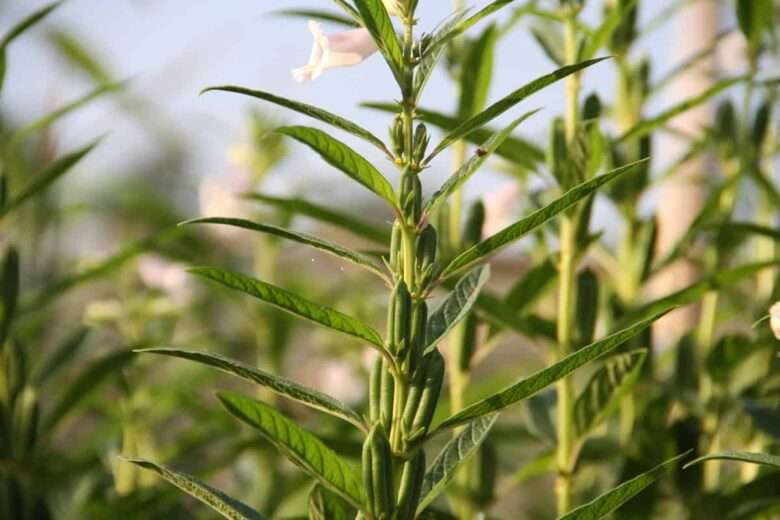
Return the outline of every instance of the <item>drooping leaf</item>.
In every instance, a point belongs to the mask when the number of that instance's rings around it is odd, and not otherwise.
[[[426,332],[426,349],[431,349],[440,341],[459,323],[464,319],[475,302],[481,289],[489,279],[490,273],[490,266],[482,266],[471,271],[458,282],[454,289],[442,303],[431,315],[428,320]]]
[[[446,136],[426,158],[424,162],[428,163],[437,155],[455,142],[463,138],[476,129],[488,123],[534,93],[572,74],[606,59],[605,57],[563,67],[549,74],[540,77],[504,97],[481,112],[466,120]]]
[[[342,117],[312,105],[299,102],[263,91],[250,89],[238,86],[224,85],[205,88],[201,93],[220,91],[236,93],[259,99],[281,106],[341,129],[370,143],[377,147],[389,157],[393,157],[383,142],[368,130]]]
[[[714,96],[726,89],[750,78],[744,75],[736,77],[727,78],[718,82],[710,88],[677,104],[658,115],[642,121],[626,131],[618,138],[617,142],[624,142],[629,139],[634,139],[645,136],[666,123],[675,117],[705,102]]]
[[[533,142],[510,135],[495,151],[495,154],[507,160],[531,169],[545,160],[544,152]],[[415,112],[416,119],[438,127],[446,131],[451,132],[461,124],[462,120],[439,112],[419,107]],[[498,132],[494,129],[481,127],[463,137],[466,141],[479,146]],[[398,113],[399,107],[394,104],[373,102],[361,104],[365,107],[392,113]]]
[[[258,201],[294,214],[302,215],[324,223],[330,224],[353,233],[358,236],[382,245],[389,245],[389,232],[374,226],[354,216],[313,203],[300,198],[292,198],[276,197],[261,193],[246,194],[245,198]]]
[[[216,368],[272,390],[278,394],[296,401],[313,408],[333,415],[353,424],[363,431],[367,431],[364,423],[359,414],[340,401],[316,390],[306,387],[286,378],[263,371],[241,362],[213,353],[179,349],[155,348],[135,350],[139,353],[149,353],[185,359]]]
[[[146,470],[151,471],[196,499],[205,504],[222,516],[231,520],[266,520],[266,517],[255,511],[247,505],[204,483],[192,476],[143,459],[123,459],[128,462],[136,465]]]
[[[637,379],[647,354],[645,349],[624,354],[620,354],[606,361],[602,367],[592,376],[575,402],[574,407],[574,426],[575,436],[581,439],[605,420],[608,415],[613,411],[622,398],[630,391]]]
[[[351,28],[359,27],[361,25],[352,17],[347,17],[329,11],[314,9],[285,9],[274,11],[272,14],[291,17],[317,20],[336,24]]]
[[[133,353],[129,350],[122,350],[105,355],[89,364],[64,390],[58,393],[58,398],[44,418],[42,430],[50,433],[71,410],[109,377],[129,364],[133,358]]]
[[[474,263],[485,259],[499,250],[517,240],[529,232],[542,225],[552,218],[571,207],[584,198],[595,192],[598,188],[630,170],[646,160],[642,160],[621,167],[578,185],[567,192],[555,201],[468,249],[459,255],[444,269],[442,276],[446,276]]]
[[[537,393],[582,366],[607,354],[641,332],[672,309],[667,309],[649,318],[617,332],[578,351],[495,394],[469,406],[457,413],[446,419],[439,425],[438,429],[453,427],[484,415],[499,411]]]
[[[242,274],[227,271],[212,267],[198,267],[190,269],[190,272],[218,283],[224,286],[255,297],[299,317],[366,341],[382,349],[383,341],[377,332],[367,325],[360,321],[335,310],[307,300],[286,290]]]
[[[654,482],[661,476],[676,466],[681,459],[689,454],[683,453],[630,480],[623,483],[598,497],[592,501],[576,508],[563,516],[558,520],[597,520],[603,518],[619,508]]]
[[[450,176],[440,189],[435,192],[427,202],[423,210],[424,214],[430,214],[434,212],[436,208],[463,185],[484,163],[521,123],[538,111],[538,109],[528,112],[514,121],[504,129],[493,136],[481,145],[470,159],[454,173]]]
[[[405,66],[403,51],[391,19],[382,0],[355,0],[355,4],[365,27],[370,33],[393,73],[400,83],[403,81]]]
[[[359,477],[351,467],[314,435],[302,428],[270,406],[238,394],[225,392],[217,395],[229,413],[254,428],[269,442],[286,455],[289,459],[316,479],[324,486],[346,500],[354,507],[360,509],[364,500],[363,486]]]
[[[498,418],[498,413],[488,416],[478,418],[472,421],[452,439],[445,446],[430,466],[425,475],[420,496],[422,497],[418,506],[418,513],[423,511],[429,505],[446,489],[458,470],[474,453],[484,441]]]
[[[685,464],[684,469],[696,464],[711,460],[729,460],[753,464],[758,464],[780,469],[780,456],[773,455],[762,453],[740,452],[722,452],[705,455]]]
[[[385,275],[380,267],[368,256],[348,249],[332,242],[310,235],[268,224],[253,222],[245,219],[218,217],[207,217],[184,222],[183,224],[221,224],[273,235],[306,245],[335,256],[349,261],[375,274],[384,279]]]
[[[77,163],[98,145],[98,140],[94,142],[82,148],[68,154],[56,160],[49,165],[41,172],[35,175],[29,183],[17,193],[12,195],[3,207],[0,207],[0,220],[14,209],[22,204],[65,174]]]
[[[277,129],[278,132],[288,136],[308,146],[318,153],[327,163],[341,171],[374,193],[385,199],[392,205],[396,206],[396,197],[392,186],[373,165],[347,145],[333,138],[324,132],[315,128],[300,126],[290,126]]]
[[[309,520],[353,520],[355,517],[355,511],[347,502],[338,495],[331,492],[322,486],[318,484],[312,490],[309,496]]]

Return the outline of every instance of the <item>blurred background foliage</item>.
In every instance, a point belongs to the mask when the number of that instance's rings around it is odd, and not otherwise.
[[[0,245],[3,260],[0,335],[0,515],[7,519],[76,518],[211,518],[206,510],[117,456],[149,458],[172,464],[227,491],[274,518],[304,517],[312,481],[214,406],[213,390],[242,386],[237,380],[194,364],[131,354],[134,348],[159,344],[210,350],[314,386],[351,404],[362,405],[370,358],[350,343],[260,304],[204,284],[185,273],[190,265],[219,265],[255,275],[377,325],[383,321],[384,303],[376,280],[321,254],[234,228],[177,225],[199,215],[237,216],[317,233],[369,252],[387,244],[390,216],[366,198],[333,188],[328,175],[297,156],[298,148],[271,131],[284,116],[252,102],[231,107],[239,137],[210,143],[212,117],[178,117],[166,104],[166,83],[186,78],[204,44],[163,67],[171,75],[151,89],[133,86],[150,78],[119,70],[85,25],[67,22],[96,3],[76,0],[26,19],[45,3],[18,1],[1,4],[3,101],[0,105]],[[442,247],[451,258],[477,236],[488,235],[549,200],[575,178],[653,155],[641,173],[613,186],[581,216],[577,344],[584,345],[619,324],[645,316],[667,295],[684,305],[704,300],[694,319],[673,341],[644,335],[622,351],[657,345],[632,381],[634,397],[619,395],[609,417],[580,446],[578,495],[581,502],[675,454],[693,448],[695,455],[728,448],[777,453],[780,421],[777,343],[766,326],[751,327],[780,295],[776,270],[753,262],[774,263],[779,196],[776,181],[778,112],[775,108],[778,67],[777,5],[763,18],[737,13],[734,2],[724,1],[715,39],[692,55],[667,60],[675,19],[691,2],[614,1],[590,2],[582,23],[592,32],[606,26],[603,42],[588,52],[614,55],[613,70],[586,74],[603,78],[585,88],[580,150],[560,150],[556,135],[562,98],[553,88],[540,126],[500,147],[488,181],[478,181],[439,218],[452,239]],[[441,415],[457,400],[472,402],[549,363],[554,332],[555,228],[551,226],[495,259],[492,281],[465,333],[480,346],[450,374],[450,391]],[[422,118],[442,129],[479,110],[492,95],[562,64],[560,30],[552,1],[518,1],[506,17],[454,42],[433,87],[439,92]],[[555,394],[543,393],[505,415],[469,469],[480,477],[464,477],[448,498],[455,512],[466,502],[503,518],[551,517]],[[621,513],[625,518],[769,518],[778,507],[778,472],[730,464],[680,471],[642,495]],[[690,226],[663,256],[656,253],[658,186],[691,159],[709,155],[709,169],[696,180],[706,195]],[[361,441],[344,424],[262,392],[260,396],[315,430],[337,452],[358,459]],[[662,92],[691,66],[718,56],[723,69],[704,91],[668,99]],[[270,18],[301,33],[292,40],[266,38],[248,54],[269,54],[283,63],[308,51],[300,20]],[[683,288],[649,288],[654,275],[681,258],[694,263],[699,275]],[[356,90],[342,104],[391,100],[391,92],[358,86],[349,78],[310,95],[326,99],[348,85]],[[79,89],[63,95],[53,74],[38,72],[48,83],[35,86],[33,42],[57,63],[56,71]],[[717,107],[708,123],[678,131],[667,123],[700,103]],[[124,145],[112,131],[113,121],[131,122],[144,145]],[[245,82],[267,90],[279,85],[279,66]],[[139,18],[156,14],[150,2],[116,2]],[[28,89],[48,96],[45,109],[16,103]],[[429,20],[452,9],[423,0],[420,9]],[[671,135],[684,142],[679,157],[658,146]],[[381,128],[390,117],[367,110],[358,116]],[[239,7],[269,18],[270,6]],[[91,161],[92,146],[114,150]],[[162,10],[186,9],[186,3],[170,1]],[[192,141],[193,126],[207,138]],[[577,375],[586,384],[595,369]],[[203,176],[203,161],[217,174]]]

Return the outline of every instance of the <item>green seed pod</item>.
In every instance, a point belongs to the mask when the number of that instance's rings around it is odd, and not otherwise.
[[[475,481],[477,486],[474,492],[474,501],[482,507],[486,507],[494,501],[495,497],[495,490],[497,478],[498,460],[495,445],[487,439],[480,448],[477,455],[475,463],[472,467],[474,468],[476,475]]]
[[[380,398],[379,420],[388,431],[392,422],[393,416],[395,382],[391,372],[390,372],[387,360],[383,359],[382,364],[380,382],[380,390],[379,394]]]
[[[406,172],[403,176],[401,184],[401,204],[404,215],[415,224],[420,220],[422,212],[422,187],[418,176],[411,172]]]
[[[413,162],[417,165],[421,164],[425,157],[430,141],[430,136],[424,124],[420,123],[416,128],[414,138],[414,149]]]
[[[465,247],[469,247],[479,242],[482,238],[485,219],[485,210],[484,203],[480,200],[472,204],[469,210],[463,231],[463,242]]]
[[[438,401],[444,377],[444,360],[439,351],[435,349],[424,357],[413,378],[404,411],[403,420],[404,429],[411,441],[416,440],[427,432],[432,420]]]
[[[425,347],[428,312],[428,308],[427,303],[423,300],[414,302],[412,311],[411,330],[410,338],[411,346],[407,357],[409,370],[412,372],[416,369]]]
[[[410,331],[411,327],[412,299],[405,282],[401,279],[397,284],[392,294],[388,312],[388,329],[387,333],[389,350],[399,358],[403,357],[409,344]]]
[[[456,339],[456,347],[454,350],[454,360],[459,371],[466,372],[469,370],[474,353],[476,349],[478,326],[478,318],[471,312],[464,320],[462,325],[459,329],[459,333]]]
[[[765,139],[768,133],[769,123],[771,120],[771,104],[766,100],[759,108],[756,113],[751,134],[753,144],[759,153],[760,153],[764,145]]]
[[[378,519],[390,519],[395,508],[392,457],[389,444],[384,429],[381,425],[376,425],[371,429],[363,447],[363,476],[367,494],[367,502],[373,516]]]
[[[434,227],[428,224],[419,235],[417,239],[416,251],[417,253],[417,261],[421,270],[435,262],[437,257],[438,241],[437,233]]]
[[[391,236],[390,253],[389,266],[396,273],[401,272],[402,267],[400,262],[403,240],[403,232],[401,223],[397,221],[393,224]]]
[[[418,450],[412,459],[405,462],[403,467],[400,484],[395,518],[399,520],[415,519],[415,514],[419,501],[426,465],[425,454],[424,450]]]
[[[397,115],[394,120],[390,128],[390,144],[395,155],[399,157],[403,154],[404,146],[404,123],[402,115]]]
[[[375,361],[370,374],[369,383],[369,420],[372,425],[380,420],[381,408],[381,385],[383,370],[383,358],[380,358]]]

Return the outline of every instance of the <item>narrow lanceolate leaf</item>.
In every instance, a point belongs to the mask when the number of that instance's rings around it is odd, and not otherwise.
[[[471,271],[458,282],[454,289],[442,303],[431,315],[428,320],[426,334],[426,349],[433,348],[440,341],[459,323],[464,319],[476,301],[481,289],[489,279],[490,273],[489,266],[482,266]]]
[[[434,501],[446,488],[452,480],[458,470],[480,446],[487,436],[498,418],[498,413],[489,416],[479,418],[471,422],[451,440],[447,444],[432,463],[425,475],[420,496],[422,497],[418,506],[418,514]]]
[[[495,150],[495,154],[507,160],[524,166],[528,168],[533,168],[545,160],[544,151],[531,141],[514,136],[510,136]],[[419,108],[414,111],[416,119],[450,132],[462,124],[460,119],[435,111],[423,108]],[[479,146],[498,131],[482,126],[463,137],[466,141]],[[360,104],[365,107],[392,113],[399,113],[399,108],[398,104],[371,102]]]
[[[540,77],[506,96],[476,115],[463,122],[454,130],[446,136],[424,161],[428,164],[433,158],[453,143],[463,138],[476,129],[488,123],[505,112],[518,103],[540,90],[566,77],[601,61],[607,58],[599,58],[563,67],[550,74]]]
[[[443,270],[442,277],[446,276],[472,264],[485,259],[499,250],[517,240],[596,191],[599,188],[647,160],[643,159],[616,169],[574,187],[555,201],[488,238],[476,244],[459,255]]]
[[[450,40],[454,29],[464,18],[466,14],[466,10],[460,10],[444,20],[430,36],[430,42],[426,52],[421,58],[414,75],[414,89],[419,99],[433,71],[440,60],[446,49],[446,42]]]
[[[6,60],[7,48],[10,43],[28,29],[41,21],[63,2],[59,1],[50,4],[34,12],[16,24],[4,35],[0,41],[0,90],[2,90],[6,69]]]
[[[282,97],[263,91],[250,89],[238,86],[224,85],[205,88],[201,93],[213,91],[220,91],[236,93],[263,100],[292,110],[338,128],[369,142],[391,157],[392,155],[383,142],[369,131],[353,122],[317,107]]]
[[[363,487],[359,477],[351,467],[314,435],[302,428],[270,406],[235,393],[219,393],[218,397],[229,413],[258,430],[264,438],[282,452],[292,461],[316,479],[327,488],[341,496],[356,508],[361,508],[364,498]]]
[[[312,490],[309,496],[309,520],[353,520],[355,517],[355,510],[345,500],[318,484]]]
[[[335,256],[349,261],[372,272],[382,278],[386,278],[382,270],[370,257],[317,237],[268,224],[258,223],[243,219],[218,217],[208,217],[184,222],[183,224],[221,224],[273,235],[306,245]]]
[[[44,419],[43,431],[51,432],[70,411],[109,377],[129,364],[133,358],[133,353],[129,350],[122,350],[102,357],[93,362],[62,391],[58,393],[58,398]]]
[[[711,460],[729,460],[741,462],[768,466],[780,469],[780,456],[761,453],[741,452],[720,452],[706,455],[698,458],[686,464],[684,470],[695,464]]]
[[[669,121],[676,116],[693,108],[705,102],[722,91],[738,83],[750,78],[750,76],[742,76],[728,78],[720,81],[713,86],[699,94],[687,99],[656,116],[641,122],[629,129],[618,138],[618,143],[633,138],[635,139],[646,135]]]
[[[84,95],[54,111],[23,127],[15,131],[10,139],[11,145],[18,145],[33,133],[38,132],[47,128],[61,119],[83,107],[103,95],[119,91],[124,87],[125,83],[110,83],[98,87]]]
[[[604,421],[608,415],[612,412],[622,397],[628,393],[636,381],[647,354],[646,350],[642,350],[619,355],[607,360],[604,364],[590,379],[574,404],[574,430],[577,437],[582,438]]]
[[[0,218],[4,217],[12,210],[19,206],[54,182],[67,172],[85,156],[97,146],[98,140],[80,149],[66,155],[56,160],[39,173],[34,176],[31,182],[18,193],[13,195],[7,203],[0,210]]]
[[[392,186],[373,165],[347,145],[333,138],[324,132],[315,128],[300,126],[281,127],[277,131],[307,145],[319,154],[327,163],[341,171],[365,187],[386,200],[392,205],[396,206],[396,198]]]
[[[675,467],[682,458],[689,454],[683,453],[630,480],[603,494],[592,501],[577,508],[559,518],[559,520],[597,520],[603,518],[616,510],[653,483],[662,475]]]
[[[579,350],[550,366],[525,379],[521,380],[496,394],[471,405],[442,422],[438,429],[455,426],[462,424],[475,418],[501,410],[531,396],[571,373],[578,368],[610,352],[641,332],[672,309],[668,309],[663,312],[644,320]]]
[[[226,287],[248,294],[297,316],[329,328],[367,341],[381,348],[383,344],[382,340],[378,333],[370,327],[357,319],[330,308],[314,303],[286,290],[242,274],[227,271],[211,267],[197,267],[189,270],[194,274],[214,281]]]
[[[353,424],[363,431],[367,431],[362,419],[359,414],[340,401],[316,390],[307,387],[285,378],[271,374],[241,362],[216,354],[206,352],[178,349],[151,348],[135,350],[136,352],[156,354],[185,359],[216,368],[272,390],[278,394],[296,401],[313,408],[333,415]]]
[[[581,55],[586,59],[592,58],[607,42],[619,24],[624,15],[632,9],[638,0],[629,0],[624,2],[617,2],[611,7],[610,11],[601,24],[591,36],[588,40],[587,45]]]
[[[504,129],[494,135],[480,146],[471,158],[453,174],[446,181],[439,190],[434,193],[426,204],[424,209],[424,213],[429,214],[436,210],[436,208],[463,185],[484,163],[521,123],[538,111],[538,109],[528,112],[514,121]]]
[[[391,19],[382,0],[356,0],[355,4],[365,27],[371,34],[379,49],[394,74],[399,81],[403,79],[403,73],[405,66],[402,48]]]
[[[205,504],[222,516],[231,520],[266,520],[266,518],[247,505],[206,484],[192,476],[143,459],[125,459],[126,461],[134,464],[146,470],[151,471],[196,499]]]
[[[382,245],[388,245],[390,240],[388,230],[384,230],[354,216],[329,208],[325,207],[297,197],[292,198],[276,197],[261,193],[251,193],[244,196],[248,199],[261,202],[265,204],[297,215],[301,215],[315,220],[341,228],[363,238]]]
[[[318,20],[341,25],[350,28],[360,27],[360,25],[353,17],[343,16],[329,11],[314,9],[286,9],[275,11],[271,13],[276,15]]]

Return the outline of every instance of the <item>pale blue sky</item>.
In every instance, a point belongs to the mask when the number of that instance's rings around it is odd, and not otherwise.
[[[280,8],[330,7],[328,0],[69,0],[32,34],[14,43],[9,56],[9,72],[2,102],[19,121],[27,121],[84,92],[88,85],[61,65],[43,37],[48,28],[63,27],[76,32],[111,66],[118,77],[132,79],[132,89],[142,95],[156,97],[157,111],[184,134],[194,153],[188,169],[195,176],[218,175],[226,169],[225,147],[241,141],[245,124],[245,109],[253,103],[248,99],[222,93],[198,97],[197,92],[206,85],[230,83],[263,89],[320,106],[354,119],[383,136],[388,122],[387,116],[356,107],[363,100],[390,100],[397,96],[389,74],[379,55],[355,68],[329,72],[313,84],[297,85],[290,76],[290,68],[306,63],[311,43],[305,21],[271,16],[267,13]],[[76,146],[109,131],[109,137],[82,166],[82,171],[99,171],[98,175],[112,175],[111,165],[125,163],[154,148],[134,122],[115,109],[111,102],[100,102],[58,124],[63,148]],[[491,99],[497,98],[554,67],[521,26],[500,45]],[[544,110],[520,129],[528,136],[544,136],[548,119],[561,112],[563,95],[561,86],[554,86],[531,98],[504,116],[511,117],[538,106]],[[305,179],[336,180],[343,194],[344,181],[322,165],[314,155],[296,146],[297,153],[285,165],[285,175],[294,185]],[[453,87],[440,72],[431,82],[422,105],[447,111],[455,104]],[[645,51],[659,59],[653,61],[663,70],[673,65],[668,44],[671,28],[667,24],[643,42]],[[586,73],[586,91],[594,89],[609,99],[614,75],[610,64],[601,64]],[[452,11],[449,0],[420,0],[421,28],[430,28]],[[44,0],[11,0],[3,11],[3,27],[34,9],[48,3]],[[482,174],[469,186],[472,193],[492,188],[498,181],[495,175]],[[645,21],[669,4],[671,0],[643,2]],[[445,157],[434,167],[437,175],[443,174],[449,161]],[[302,116],[276,111],[290,122],[304,121]],[[377,162],[386,172],[393,170],[378,157]],[[354,143],[360,151],[372,152],[361,143]],[[470,2],[478,8],[488,0]],[[595,18],[592,7],[584,19]],[[590,2],[598,8],[603,2]]]

